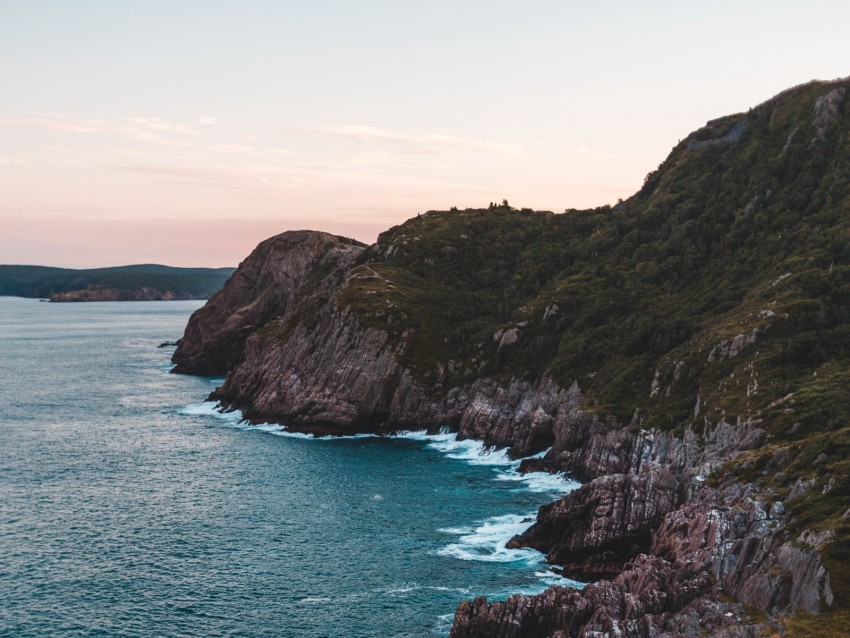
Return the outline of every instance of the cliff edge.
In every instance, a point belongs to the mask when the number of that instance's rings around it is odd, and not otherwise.
[[[228,375],[211,396],[255,421],[277,421],[296,431],[335,434],[449,426],[459,434],[509,449],[515,458],[545,453],[522,467],[569,473],[586,484],[540,511],[534,525],[510,544],[537,548],[565,572],[594,582],[582,591],[555,587],[538,596],[514,596],[501,603],[478,599],[460,604],[452,632],[454,637],[663,636],[843,635],[850,627],[848,548],[850,544],[850,399],[846,389],[850,376],[850,126],[846,80],[798,86],[742,114],[715,119],[680,142],[635,196],[615,206],[556,214],[501,206],[424,214],[386,231],[372,247],[322,233],[286,233],[260,244],[217,295],[193,316],[173,358],[178,372]]]

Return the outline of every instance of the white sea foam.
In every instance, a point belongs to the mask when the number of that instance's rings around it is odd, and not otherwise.
[[[469,439],[459,440],[456,434],[445,429],[438,434],[429,434],[425,431],[404,431],[382,437],[375,434],[356,434],[341,436],[316,436],[306,433],[289,431],[285,426],[269,423],[251,424],[244,420],[242,412],[238,410],[223,410],[217,402],[207,402],[185,406],[177,412],[191,416],[209,416],[237,429],[263,432],[272,435],[291,438],[328,441],[351,439],[382,438],[402,439],[421,442],[450,458],[464,461],[473,465],[493,466],[499,469],[494,478],[501,481],[513,481],[522,484],[522,489],[534,492],[558,495],[568,493],[580,484],[560,474],[552,474],[545,472],[533,472],[522,474],[518,471],[520,460],[510,460],[506,449],[497,449],[487,446],[481,441]],[[544,451],[527,458],[541,458],[548,451]]]
[[[505,481],[512,481],[523,484],[523,489],[534,492],[558,494],[565,494],[570,492],[577,488],[580,484],[562,474],[557,473],[539,472],[520,473],[514,468],[512,468],[501,472],[496,476],[496,480]]]
[[[518,465],[518,461],[514,461],[508,458],[507,450],[491,448],[481,441],[470,439],[459,440],[457,434],[444,429],[438,434],[429,434],[425,431],[404,431],[390,435],[386,438],[397,438],[425,442],[427,447],[438,451],[453,459],[462,460],[474,465],[510,466]]]
[[[251,424],[245,420],[241,411],[237,410],[225,410],[216,402],[208,401],[200,404],[191,404],[179,409],[178,413],[191,416],[206,416],[213,417],[237,429],[248,431],[258,431],[273,435],[291,438],[317,440],[329,440],[372,438],[378,436],[371,434],[357,434],[345,436],[317,436],[307,433],[290,431],[284,426],[278,424],[268,423]]]
[[[330,602],[332,598],[326,597],[320,597],[306,597],[296,602],[299,604],[320,604]]]
[[[426,585],[415,584],[407,584],[388,588],[380,591],[391,596],[402,596],[406,594],[422,590],[446,592],[453,592],[463,594],[468,594],[472,592],[469,588],[459,587],[453,587]]]
[[[435,442],[428,445],[433,448],[444,453],[450,458],[462,460],[474,465],[510,466],[516,464],[508,456],[507,449],[497,449],[487,448],[481,441],[469,440],[458,440],[453,441]]]
[[[489,517],[476,528],[451,528],[439,530],[445,533],[460,535],[458,540],[437,551],[438,555],[447,556],[467,561],[500,562],[522,562],[530,566],[542,563],[544,556],[537,551],[529,549],[507,549],[506,544],[512,537],[526,530],[534,518],[534,514],[526,516],[511,514]]]
[[[441,433],[437,435],[432,435],[423,429],[418,431],[402,431],[387,435],[386,438],[404,439],[408,440],[428,442],[438,436],[444,436],[446,433]]]
[[[448,635],[452,627],[454,618],[454,614],[446,614],[438,616],[438,617],[432,630],[433,633],[444,635]]]
[[[573,587],[577,589],[581,589],[585,587],[586,584],[579,581],[573,580],[555,572],[550,570],[541,571],[535,572],[535,576],[537,576],[545,587],[555,586],[556,585],[562,587]]]
[[[231,424],[237,424],[243,420],[243,416],[240,410],[223,410],[219,404],[215,402],[208,401],[200,404],[191,404],[179,409],[178,413],[191,416],[210,416]]]
[[[556,496],[565,494],[577,488],[579,483],[563,475],[544,472],[532,472],[523,474],[518,471],[521,460],[510,460],[507,450],[488,447],[483,442],[470,439],[458,440],[457,434],[444,430],[436,434],[429,434],[425,431],[404,431],[382,437],[418,441],[450,458],[460,460],[473,465],[494,466],[494,480],[516,482],[524,490]],[[490,517],[476,526],[445,528],[438,531],[458,537],[456,541],[438,550],[436,554],[461,560],[508,563],[522,563],[529,567],[543,566],[545,557],[534,549],[507,549],[506,544],[512,537],[525,531],[534,521],[536,513],[526,515],[508,514]],[[328,441],[344,439],[381,438],[373,434],[315,437],[309,434],[288,431],[285,427],[275,424],[250,424],[244,421],[240,411],[223,411],[215,402],[187,406],[179,411],[183,414],[197,416],[212,416],[237,429],[261,431],[273,435],[293,438]],[[577,586],[583,585],[548,570],[534,572],[539,579],[538,585],[524,589],[522,593],[538,593],[550,585]],[[397,596],[423,587],[419,586],[407,586],[386,592]],[[549,450],[545,450],[529,458],[542,458]],[[383,497],[376,494],[371,497],[376,501]],[[447,590],[447,588],[431,587],[436,590]]]

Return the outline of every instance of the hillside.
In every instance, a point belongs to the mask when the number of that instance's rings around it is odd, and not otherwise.
[[[0,294],[26,297],[49,298],[53,301],[137,300],[157,299],[205,299],[221,288],[235,268],[179,268],[153,264],[143,264],[93,269],[69,269],[39,266],[15,265],[0,265]]]
[[[600,582],[580,592],[555,588],[538,597],[513,597],[503,604],[477,600],[459,607],[453,636],[506,636],[593,635],[593,631],[645,636],[710,630],[740,636],[787,630],[793,635],[843,635],[850,626],[850,542],[850,392],[850,120],[846,80],[801,85],[743,113],[714,120],[679,143],[634,196],[616,206],[557,214],[494,205],[480,210],[429,212],[383,233],[371,248],[330,236],[312,244],[286,273],[289,292],[248,321],[242,319],[275,284],[243,276],[240,296],[224,290],[194,315],[174,358],[180,372],[229,372],[214,397],[257,420],[272,419],[306,432],[335,433],[449,425],[461,434],[510,448],[514,457],[549,451],[525,466],[568,472],[587,484],[539,513],[537,524],[511,543],[538,548],[569,573]],[[285,234],[264,243],[240,268],[259,272],[270,251],[286,254],[312,235]]]

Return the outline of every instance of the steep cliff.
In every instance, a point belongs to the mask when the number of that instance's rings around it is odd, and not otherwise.
[[[322,433],[449,427],[523,457],[547,451],[522,467],[566,472],[587,484],[540,511],[536,525],[510,543],[537,548],[570,573],[603,580],[580,592],[555,588],[537,597],[514,596],[504,603],[467,602],[458,609],[453,636],[559,636],[754,635],[765,630],[804,632],[850,625],[849,605],[832,592],[846,591],[850,508],[850,394],[850,119],[845,101],[850,80],[799,86],[741,114],[715,120],[682,141],[634,197],[615,206],[555,215],[492,205],[489,209],[426,213],[387,231],[370,247],[320,233],[286,233],[261,244],[217,296],[193,316],[174,357],[179,372],[228,373],[212,397],[242,410],[249,420],[276,420],[295,430]]]
[[[175,371],[208,374],[223,374],[240,363],[244,357],[245,342],[248,336],[279,316],[285,315],[298,288],[311,277],[319,281],[336,268],[346,266],[364,247],[357,242],[324,233],[305,231],[294,231],[275,236],[261,243],[209,301],[192,316],[174,355]]]

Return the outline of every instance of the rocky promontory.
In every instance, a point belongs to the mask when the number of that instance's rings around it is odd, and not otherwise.
[[[242,264],[221,291],[193,315],[173,357],[177,372],[228,375],[211,396],[255,422],[274,421],[300,432],[339,434],[447,427],[524,459],[521,469],[563,472],[585,483],[578,490],[540,509],[535,523],[510,545],[538,549],[563,572],[592,582],[583,590],[554,587],[539,595],[463,602],[457,610],[452,637],[676,636],[843,635],[850,623],[846,548],[850,542],[850,399],[850,248],[846,232],[850,218],[850,118],[845,101],[848,80],[799,86],[744,113],[714,120],[682,141],[632,198],[611,207],[557,214],[500,206],[423,214],[383,233],[372,246],[314,231],[287,232],[263,242]]]

